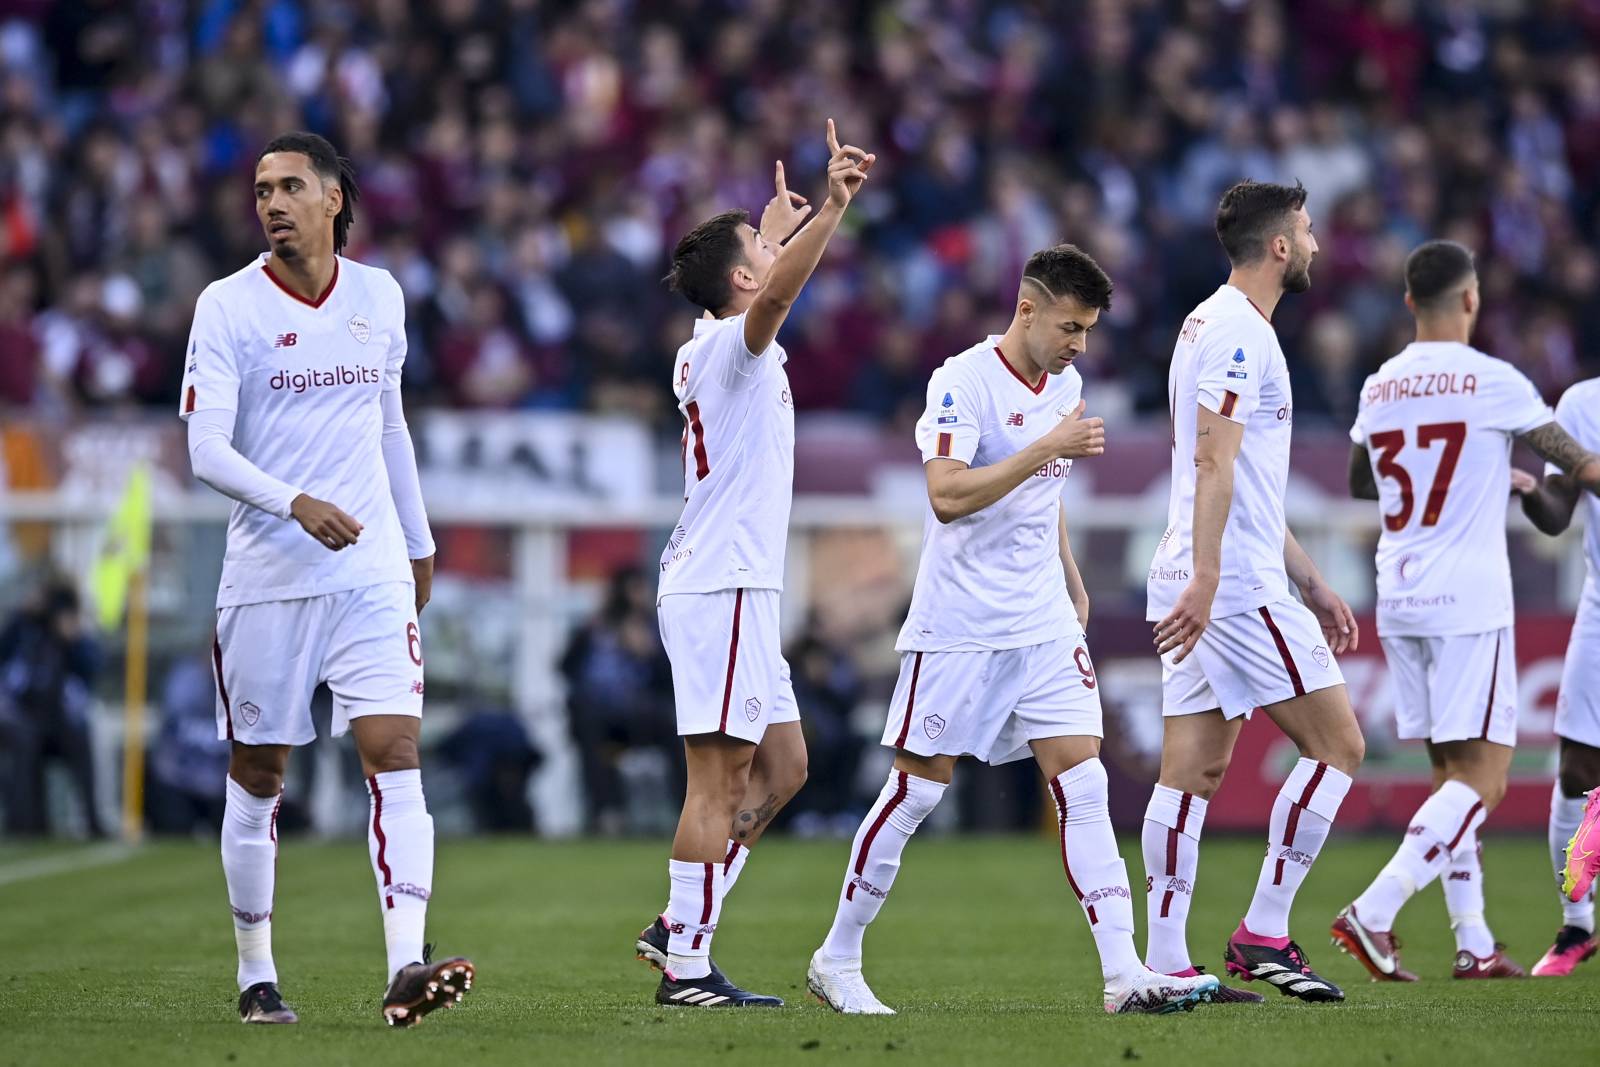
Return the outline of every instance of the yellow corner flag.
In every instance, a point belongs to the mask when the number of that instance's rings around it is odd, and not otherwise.
[[[127,486],[107,525],[105,540],[91,576],[98,619],[103,630],[115,630],[126,616],[123,806],[123,836],[130,844],[142,838],[144,795],[144,709],[147,685],[147,613],[145,581],[151,546],[152,504],[151,476],[148,467],[141,462],[130,471]]]
[[[91,581],[98,619],[102,630],[113,630],[121,624],[127,604],[129,587],[134,575],[145,568],[150,554],[152,509],[150,472],[142,462],[131,470],[126,488],[106,527],[104,543],[92,571]]]

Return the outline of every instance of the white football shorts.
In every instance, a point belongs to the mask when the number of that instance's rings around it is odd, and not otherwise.
[[[314,597],[219,608],[213,654],[217,691],[218,738],[253,745],[307,745],[317,737],[309,712],[315,686],[326,681],[333,696],[332,736],[343,736],[351,719],[372,714],[421,716],[424,689],[423,657],[412,583],[390,582]]]
[[[1177,649],[1163,657],[1163,716],[1180,716],[1220,709],[1227,719],[1250,715],[1253,709],[1344,683],[1343,676],[1313,613],[1296,599],[1287,598],[1254,610],[1211,620],[1190,655],[1181,663],[1173,664]]]
[[[1442,742],[1466,740],[1484,740],[1514,747],[1517,733],[1517,671],[1512,627],[1477,634],[1442,636],[1397,636],[1380,638],[1392,683],[1398,738]]]
[[[1586,602],[1580,607],[1568,644],[1558,700],[1554,732],[1557,736],[1593,747],[1600,747],[1600,606]]]
[[[889,708],[882,744],[921,756],[970,755],[995,765],[1027,757],[1031,741],[1060,736],[1104,736],[1097,677],[1082,635],[1015,649],[965,652],[903,652],[899,676]]]
[[[658,617],[663,643],[671,665],[678,733],[682,736],[717,732],[759,745],[769,724],[798,721],[799,713],[792,686],[789,667],[781,652],[778,590],[753,588],[665,595],[658,602]]]

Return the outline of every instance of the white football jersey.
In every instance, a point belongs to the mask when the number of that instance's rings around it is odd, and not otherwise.
[[[196,304],[180,401],[181,418],[206,409],[235,412],[234,449],[261,470],[315,498],[334,504],[364,526],[358,542],[335,553],[311,537],[298,524],[237,501],[233,504],[216,606],[220,607],[303,598],[413,578],[382,454],[381,393],[398,388],[406,350],[403,295],[389,272],[336,256],[333,280],[318,300],[310,303],[286,288],[270,273],[265,252],[249,266],[206,287]]]
[[[1222,540],[1220,578],[1210,617],[1221,618],[1250,611],[1290,596],[1283,558],[1286,529],[1284,509],[1293,421],[1293,402],[1287,362],[1271,323],[1241,290],[1225,284],[1193,310],[1181,329],[1169,371],[1169,401],[1172,429],[1172,466],[1168,524],[1154,556],[1147,582],[1147,620],[1158,621],[1170,612],[1191,578],[1198,405],[1244,426],[1242,443],[1233,470],[1233,495]]]
[[[1369,450],[1384,524],[1377,549],[1377,628],[1382,636],[1446,636],[1499,630],[1513,623],[1512,587],[1506,542],[1506,512],[1510,498],[1510,458],[1514,436],[1553,421],[1554,415],[1531,382],[1512,365],[1458,342],[1415,342],[1384,363],[1365,383],[1351,440]]]
[[[1556,421],[1582,446],[1592,452],[1600,453],[1600,377],[1572,385],[1562,395],[1555,410]],[[1587,568],[1587,575],[1583,593],[1583,608],[1585,612],[1600,612],[1600,498],[1590,492],[1579,490],[1579,502],[1585,518],[1584,546]],[[1561,469],[1550,463],[1546,468],[1546,476],[1559,473]]]
[[[996,503],[964,518],[941,524],[929,505],[911,607],[896,644],[897,651],[943,652],[1017,649],[1082,634],[1069,598],[1060,553],[1059,525],[1062,490],[1073,461],[1062,459],[1050,462]],[[1070,366],[1058,375],[1045,375],[1036,387],[1024,380],[1000,354],[999,337],[993,336],[945,362],[930,378],[925,411],[915,431],[924,462],[945,457],[979,467],[1001,462],[1036,441],[1075,409],[1082,392],[1082,376]]]
[[[673,386],[685,424],[683,454],[686,507],[661,557],[658,595],[712,592],[736,588],[782,588],[788,525],[793,493],[794,406],[785,369],[786,353],[774,340],[762,354],[750,354],[744,341],[745,315],[695,321],[693,338],[679,349],[674,366]]]

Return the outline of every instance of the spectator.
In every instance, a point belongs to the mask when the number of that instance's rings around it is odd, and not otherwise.
[[[97,804],[90,749],[90,693],[99,664],[99,648],[86,629],[75,589],[66,581],[52,579],[0,629],[0,751],[9,766],[4,776],[7,831],[17,835],[43,835],[49,827],[45,771],[50,763],[60,761],[71,776],[90,837],[104,837]]]
[[[652,787],[666,794],[667,777],[681,774],[678,738],[672,711],[670,667],[660,642],[652,596],[653,589],[639,567],[622,567],[612,574],[602,606],[594,618],[574,632],[558,666],[566,682],[571,730],[582,759],[586,807],[593,829],[603,832],[660,828],[637,825],[638,806],[627,785],[628,768],[648,771]],[[631,757],[651,753],[655,758],[646,762]]]
[[[217,738],[217,690],[210,654],[195,654],[176,661],[167,674],[159,704],[159,718],[149,754],[146,787],[146,811],[152,833],[186,835],[221,830],[224,802],[224,780],[228,772],[230,751],[228,743]]]

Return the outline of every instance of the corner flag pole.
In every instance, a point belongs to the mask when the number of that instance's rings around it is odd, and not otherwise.
[[[146,590],[146,568],[142,562],[130,576],[128,590],[126,650],[124,683],[125,701],[123,790],[123,839],[131,844],[140,842],[143,831],[144,787],[144,716],[147,687],[148,616]]]

